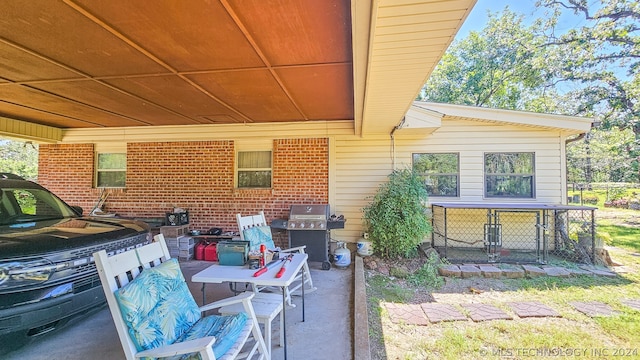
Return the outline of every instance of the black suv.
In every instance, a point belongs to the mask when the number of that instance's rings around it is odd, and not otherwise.
[[[105,299],[92,254],[102,249],[112,254],[121,252],[148,243],[151,239],[150,227],[144,222],[123,219],[82,216],[82,209],[70,206],[41,186],[12,174],[0,173],[0,354],[27,342],[29,338],[51,331],[61,326],[74,316],[83,314],[104,304]]]

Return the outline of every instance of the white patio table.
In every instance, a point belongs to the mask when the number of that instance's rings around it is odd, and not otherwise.
[[[192,282],[198,282],[202,283],[203,300],[205,296],[205,285],[208,283],[221,283],[226,282],[247,283],[251,283],[254,289],[258,286],[268,286],[279,287],[282,289],[283,315],[283,325],[284,349],[284,358],[287,359],[286,322],[286,297],[285,288],[291,285],[298,273],[307,261],[308,257],[307,253],[295,253],[287,265],[284,274],[279,278],[275,278],[282,266],[274,266],[264,273],[256,277],[253,276],[257,270],[248,268],[248,266],[230,266],[214,264],[195,274],[191,278]],[[305,322],[304,293],[304,286],[302,286],[302,321]],[[302,281],[304,284],[304,272],[302,272]]]

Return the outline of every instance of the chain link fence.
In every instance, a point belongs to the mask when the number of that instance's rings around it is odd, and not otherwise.
[[[534,204],[432,204],[432,221],[433,225],[432,246],[439,252],[440,256],[454,263],[493,263],[497,262],[514,263],[529,263],[548,264],[556,262],[572,262],[584,264],[592,264],[596,262],[595,207]]]

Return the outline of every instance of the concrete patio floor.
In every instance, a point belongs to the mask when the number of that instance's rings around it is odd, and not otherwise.
[[[293,298],[294,307],[288,307],[286,315],[287,329],[288,359],[323,360],[329,359],[342,360],[353,359],[353,313],[354,265],[344,269],[333,267],[328,271],[321,269],[321,263],[310,262],[313,283],[317,290],[305,295],[305,321],[302,323],[302,299],[298,295]],[[51,360],[84,359],[105,360],[124,359],[124,355],[108,308],[104,307],[93,314],[75,321],[64,328],[36,339],[24,347],[0,356],[0,358],[12,360],[23,359],[44,359]],[[208,284],[206,288],[206,299],[211,301],[231,296],[232,294],[227,284]],[[207,262],[193,260],[180,263],[184,274],[189,281],[193,274],[211,264]],[[284,359],[284,349],[277,345],[278,334],[272,333],[273,349],[272,359]],[[190,283],[189,287],[198,303],[202,302],[201,283]],[[273,321],[274,331],[279,331],[278,321]]]

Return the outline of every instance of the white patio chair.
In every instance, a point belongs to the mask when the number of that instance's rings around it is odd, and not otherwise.
[[[254,240],[255,233],[264,241],[271,245],[266,247],[274,248],[270,225],[268,225],[263,210],[258,213],[259,214],[244,216],[237,214],[236,217],[241,240]],[[296,276],[295,281],[290,287],[285,290],[287,303],[290,306],[295,306],[291,301],[291,295],[301,295],[302,285],[306,294],[316,290],[317,288],[313,286],[313,282],[307,261],[305,262],[301,272]],[[281,250],[280,252],[285,253],[297,252],[298,253],[305,253],[306,246],[300,246]],[[301,282],[304,274],[304,284]],[[265,288],[260,288],[256,291],[261,291]],[[248,235],[253,239],[247,239]]]
[[[179,359],[183,358],[192,359],[198,358],[198,353],[203,360],[248,358],[271,359],[260,330],[251,301],[254,293],[245,293],[198,307],[189,290],[176,259],[171,259],[163,236],[158,236],[153,243],[115,255],[110,256],[103,250],[93,254],[107,300],[123,350],[128,360],[145,357]],[[235,316],[224,316],[216,315],[202,316],[203,312],[241,302],[245,311]]]

